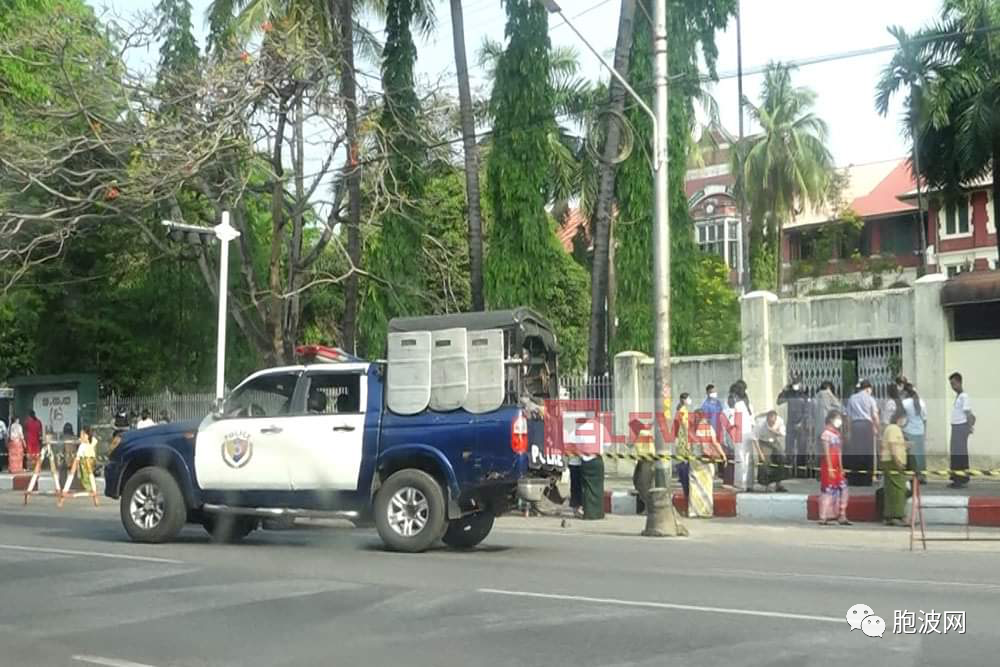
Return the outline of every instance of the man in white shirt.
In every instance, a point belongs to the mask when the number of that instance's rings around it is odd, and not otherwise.
[[[143,429],[149,427],[155,426],[156,424],[151,418],[149,410],[144,410],[141,415],[141,419],[137,422],[136,429]]]
[[[955,372],[948,377],[951,387],[956,394],[950,417],[951,428],[950,449],[951,459],[952,481],[950,488],[964,488],[968,483],[969,479],[968,475],[956,474],[956,471],[967,471],[969,467],[968,439],[973,430],[975,419],[968,394],[964,392],[962,374]]]

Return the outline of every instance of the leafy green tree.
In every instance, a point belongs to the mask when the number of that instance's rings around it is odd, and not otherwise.
[[[581,368],[585,360],[587,314],[589,310],[587,277],[585,272],[562,248],[554,232],[554,224],[546,213],[548,174],[552,148],[550,138],[556,131],[548,33],[548,16],[544,7],[533,0],[506,0],[507,23],[506,28],[507,47],[497,62],[495,80],[490,103],[490,115],[494,119],[493,142],[487,162],[488,195],[493,216],[485,262],[485,285],[488,305],[493,308],[507,308],[524,305],[536,308],[552,320],[557,329],[563,349],[563,367]]]
[[[951,196],[958,193],[964,184],[983,177],[992,178],[993,219],[1000,215],[1000,35],[1000,4],[994,0],[944,0],[940,21],[928,28],[922,36],[920,58],[929,57],[934,74],[921,98],[920,128],[917,139],[917,159],[920,172],[930,186],[945,190]]]
[[[424,274],[423,235],[425,226],[420,205],[426,183],[427,151],[419,127],[420,104],[415,90],[414,73],[417,54],[411,27],[418,20],[426,30],[432,25],[433,9],[422,0],[388,0],[386,7],[386,28],[382,64],[382,83],[384,98],[379,127],[380,141],[389,160],[385,189],[393,203],[381,218],[381,227],[370,270],[377,279],[367,281],[365,307],[361,314],[361,326],[368,342],[384,341],[390,318],[419,314],[426,311],[426,303],[413,278]]]
[[[697,65],[701,55],[713,76],[716,59],[715,32],[724,28],[736,9],[736,2],[728,0],[672,2],[668,18],[668,60],[672,79],[669,101],[668,171],[671,254],[671,345],[673,354],[689,354],[697,351],[730,352],[731,331],[738,331],[739,321],[729,304],[720,299],[707,300],[702,296],[713,291],[718,283],[708,263],[702,262],[693,238],[693,228],[683,187],[693,125],[693,101],[702,95]],[[615,185],[619,212],[616,227],[617,249],[614,256],[617,287],[616,312],[619,324],[611,346],[614,352],[629,350],[651,351],[653,346],[652,259],[653,185],[650,164],[651,125],[648,116],[633,106],[626,115],[635,133],[635,152],[620,166]],[[635,23],[635,33],[629,63],[629,83],[638,91],[652,91],[652,32],[648,21],[640,17]],[[637,16],[653,15],[650,0],[639,0],[644,4]],[[728,322],[725,331],[709,329],[709,323]]]
[[[828,129],[826,123],[813,112],[816,94],[808,88],[793,86],[791,78],[792,67],[772,62],[765,71],[759,107],[744,99],[751,118],[762,128],[759,133],[746,138],[734,155],[734,170],[741,171],[739,185],[751,211],[752,225],[758,229],[750,235],[751,279],[756,289],[772,287],[781,290],[781,243],[783,224],[808,205],[816,209],[825,202],[834,168],[832,156],[827,146]],[[769,284],[768,276],[762,275],[759,259],[763,245],[774,260],[775,283]]]

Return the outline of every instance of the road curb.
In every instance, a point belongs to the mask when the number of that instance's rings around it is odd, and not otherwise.
[[[714,516],[722,518],[736,518],[750,521],[805,522],[818,520],[819,494],[773,493],[736,493],[726,490],[717,490],[714,494]],[[989,527],[1000,527],[1000,496],[977,497],[945,495],[924,495],[921,504],[925,521],[929,525],[949,525]],[[634,490],[605,491],[605,513],[617,515],[634,515],[644,510]],[[854,522],[881,522],[874,494],[857,494],[848,499],[847,517]],[[673,493],[673,505],[682,515],[687,513],[687,502],[679,489]],[[906,517],[911,513],[912,499],[906,499]]]

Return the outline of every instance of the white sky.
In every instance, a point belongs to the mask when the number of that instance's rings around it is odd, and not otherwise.
[[[896,22],[911,30],[927,23],[938,14],[941,0],[844,0],[834,3],[811,0],[742,0],[743,65],[746,72],[774,60],[790,61],[892,44],[885,27]],[[838,164],[861,163],[904,156],[907,148],[899,132],[900,100],[896,100],[887,118],[878,117],[873,105],[875,83],[892,54],[886,52],[802,67],[795,75],[795,83],[812,88],[817,94],[817,112],[830,126],[831,149]],[[600,53],[610,53],[614,46],[620,2],[616,0],[560,0],[565,12]],[[466,36],[474,88],[487,85],[482,70],[475,67],[476,53],[484,37],[502,41],[505,21],[501,0],[464,0]],[[445,0],[437,0],[439,28],[433,36],[418,47],[418,69],[433,80],[444,74],[452,82],[454,71],[449,3]],[[577,47],[587,76],[606,78],[599,64],[557,16],[551,18],[553,44]],[[736,133],[738,116],[736,76],[712,86],[725,126]],[[720,32],[716,39],[720,52],[718,70],[721,76],[736,71],[737,56],[735,23],[725,32]],[[156,0],[88,0],[97,7],[109,6],[119,13],[154,9]],[[744,76],[744,92],[752,101],[757,98],[761,75]],[[197,30],[204,31],[203,19],[210,0],[192,0]],[[382,26],[372,25],[377,32]]]

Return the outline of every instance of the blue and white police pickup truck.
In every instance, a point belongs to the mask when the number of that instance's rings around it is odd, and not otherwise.
[[[454,548],[471,548],[487,537],[497,515],[507,510],[518,496],[537,501],[561,472],[562,460],[545,454],[539,403],[557,395],[556,340],[548,323],[529,309],[393,320],[390,325],[387,362],[371,363],[325,348],[299,348],[309,363],[258,371],[233,389],[220,409],[197,423],[173,423],[127,433],[105,467],[107,496],[120,500],[120,517],[131,540],[161,543],[175,538],[186,523],[201,523],[217,541],[238,541],[260,526],[301,517],[339,517],[374,526],[388,548],[420,553],[440,540]]]

